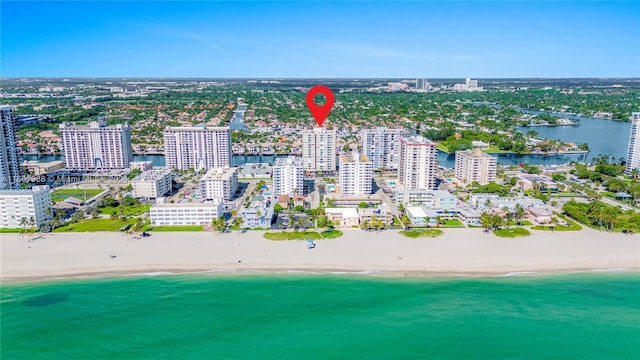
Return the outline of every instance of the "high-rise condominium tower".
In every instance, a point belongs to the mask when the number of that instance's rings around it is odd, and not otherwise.
[[[390,129],[386,127],[378,127],[374,129],[365,129],[362,133],[362,146],[363,152],[372,163],[374,170],[382,169],[393,170],[398,169],[398,164],[400,149],[400,139],[402,136],[402,129]]]
[[[436,144],[431,141],[420,136],[412,136],[400,139],[400,156],[398,172],[399,174],[399,183],[406,189],[420,189],[429,190],[435,188],[435,174],[437,163],[436,148]]]
[[[640,172],[640,112],[633,112],[631,118],[631,127],[628,148],[626,163],[626,169],[625,173],[629,175],[631,174],[633,169],[638,169]]]
[[[198,170],[225,167],[230,167],[231,151],[231,140],[229,127],[207,127],[203,124],[192,127],[167,127],[164,131],[164,145],[166,166],[175,168],[181,170],[194,169]]]
[[[107,126],[104,120],[90,122],[88,125],[77,125],[73,123],[64,123],[59,126],[61,132],[62,144],[66,168],[80,170],[115,169],[122,169],[127,168],[132,160],[131,137],[131,131],[128,124],[122,124]]]
[[[302,158],[298,157],[290,156],[289,157],[276,159],[273,169],[273,187],[275,196],[284,195],[292,196],[297,194],[302,195],[303,193],[303,165]]]
[[[321,171],[336,172],[336,131],[323,128],[314,128],[313,130],[302,130],[302,147],[303,169],[311,171]]]
[[[20,187],[20,157],[18,153],[16,134],[15,135],[16,123],[12,106],[4,105],[0,105],[0,189],[12,189]]]
[[[472,150],[463,150],[455,152],[455,177],[463,183],[468,184],[475,181],[482,185],[496,181],[497,165],[497,158],[496,158],[485,153],[480,149],[479,148]]]
[[[339,184],[343,195],[352,195],[371,194],[372,190],[372,185],[373,165],[366,155],[361,155],[356,152],[349,154],[340,155],[339,178]]]

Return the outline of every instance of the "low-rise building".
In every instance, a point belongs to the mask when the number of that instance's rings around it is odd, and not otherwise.
[[[553,213],[547,209],[545,208],[531,207],[533,208],[528,208],[527,211],[533,216],[535,221],[541,224],[546,224],[551,223],[552,217],[553,217]]]
[[[371,206],[376,206],[382,203],[382,199],[377,194],[367,195],[343,195],[332,193],[324,195],[325,201],[331,200],[333,202],[333,206],[346,207],[357,207],[360,203],[364,202]]]
[[[356,208],[325,208],[325,214],[328,220],[338,224],[339,227],[355,227],[359,226],[359,217]]]
[[[515,175],[519,184],[523,190],[528,190],[538,188],[538,190],[545,191],[547,190],[556,191],[558,190],[558,183],[550,177],[545,175],[520,173],[522,174]]]
[[[401,188],[395,190],[395,199],[398,203],[407,204],[418,204],[427,206],[433,208],[455,208],[458,201],[455,195],[445,190],[432,190],[410,189],[399,189]]]
[[[272,222],[274,211],[274,207],[266,204],[256,204],[242,210],[243,227],[248,228],[270,228]]]
[[[143,198],[156,199],[171,193],[172,185],[172,178],[171,169],[161,169],[157,170],[149,170],[145,171],[132,180],[132,195],[137,198]]]
[[[386,225],[391,225],[393,222],[393,216],[390,209],[388,205],[383,204],[376,208],[358,208],[357,211],[359,218],[361,224],[366,222],[371,224],[373,219],[381,221]]]
[[[41,162],[30,160],[31,161],[26,161],[22,163],[22,167],[24,167],[28,173],[36,176],[43,175],[54,172],[58,170],[64,169],[64,162],[59,160],[52,161],[48,162]]]
[[[223,205],[221,200],[198,203],[166,203],[162,197],[157,203],[151,206],[150,213],[151,225],[158,226],[202,225],[210,225],[213,219],[219,219],[223,214]]]
[[[406,213],[410,221],[413,226],[426,226],[433,221],[433,217],[429,217],[423,207],[415,206],[411,206],[406,208]]]
[[[23,189],[17,190],[4,190],[0,191],[0,228],[16,228],[33,226],[38,227],[43,223],[52,219],[52,212],[48,212],[47,209],[51,209],[52,205],[50,191],[48,186],[35,186],[30,190]],[[32,219],[34,224],[28,224]]]
[[[508,211],[514,211],[517,205],[519,205],[524,208],[536,207],[540,208],[545,206],[544,202],[538,199],[529,197],[501,197],[495,194],[477,193],[479,194],[470,194],[469,200],[478,210],[485,210],[493,208],[502,209],[506,207]]]
[[[222,198],[227,201],[233,199],[233,198],[238,187],[238,169],[234,167],[220,167],[218,168],[210,168],[207,172],[199,181],[199,189],[201,194],[204,199],[211,199]]]
[[[139,170],[143,172],[146,171],[151,170],[153,169],[153,165],[152,161],[133,161],[129,163],[129,168],[132,170]]]

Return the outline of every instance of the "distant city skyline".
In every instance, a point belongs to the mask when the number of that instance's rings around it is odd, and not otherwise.
[[[346,78],[534,78],[599,77],[640,77],[640,2],[550,2],[461,2],[342,2],[200,1],[185,3],[167,1],[61,2],[2,1],[0,16],[1,41],[0,54],[0,76],[5,77],[135,77]]]

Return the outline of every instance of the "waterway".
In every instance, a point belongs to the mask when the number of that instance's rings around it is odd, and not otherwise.
[[[247,105],[243,104],[238,106],[238,107],[234,112],[230,122],[230,131],[237,130],[243,131],[250,130],[245,126],[244,121],[244,114],[247,108]]]
[[[514,109],[523,113],[536,114],[546,113],[555,116],[560,116],[580,121],[581,126],[535,127],[517,127],[517,131],[526,132],[532,129],[538,133],[539,137],[576,143],[587,143],[590,148],[589,154],[536,155],[492,154],[498,158],[498,163],[508,165],[521,164],[548,165],[546,166],[565,164],[572,161],[583,162],[588,161],[601,154],[609,155],[616,161],[622,157],[626,157],[630,128],[630,123],[557,113],[522,109]],[[273,164],[276,158],[284,155],[232,155],[231,166],[238,166],[248,163],[264,162]],[[165,166],[165,160],[163,155],[134,155],[134,161],[151,161],[156,166]],[[243,117],[246,110],[246,105],[240,105],[232,117],[231,125],[235,124],[239,128],[245,128]],[[453,168],[455,163],[455,155],[438,151],[439,164],[448,168]],[[44,161],[65,160],[62,156],[38,156],[26,155],[23,159]],[[483,104],[497,109],[501,106],[493,104]]]
[[[535,155],[496,154],[495,154],[500,164],[511,165],[525,163],[539,165],[554,165],[565,164],[574,161],[583,161],[584,154],[554,155],[547,156]],[[240,166],[246,163],[268,163],[273,164],[278,157],[285,157],[285,155],[233,155],[231,161],[231,166]],[[154,166],[165,166],[165,160],[164,155],[133,155],[133,161],[151,161]],[[455,155],[446,153],[438,150],[438,158],[439,164],[447,168],[453,168],[455,164]],[[64,160],[64,156],[56,156],[48,155],[44,156],[24,155],[24,160],[37,160],[43,162],[58,160]]]
[[[539,134],[538,137],[566,142],[581,143],[588,143],[590,151],[586,158],[587,162],[595,157],[602,154],[612,156],[615,161],[622,157],[626,157],[630,131],[631,122],[625,122],[609,120],[598,118],[581,116],[570,114],[553,112],[532,110],[517,108],[511,108],[522,113],[536,115],[545,114],[568,119],[580,122],[580,126],[532,127],[517,127],[516,130],[525,133],[531,130],[535,131]],[[574,161],[581,161],[584,156],[580,155],[561,155],[555,158],[548,156],[554,161],[561,161],[565,159],[571,159]],[[481,103],[472,103],[478,106],[482,105],[494,108],[504,108],[504,106],[495,104]],[[542,159],[546,161],[549,159]]]

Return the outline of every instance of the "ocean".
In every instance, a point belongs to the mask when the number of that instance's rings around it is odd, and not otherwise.
[[[640,274],[624,272],[594,272],[573,274],[467,278],[433,277],[388,277],[373,275],[337,274],[197,274],[179,275],[153,274],[90,279],[84,278],[5,284],[0,287],[0,356],[1,360],[18,359],[600,359],[640,359]]]

